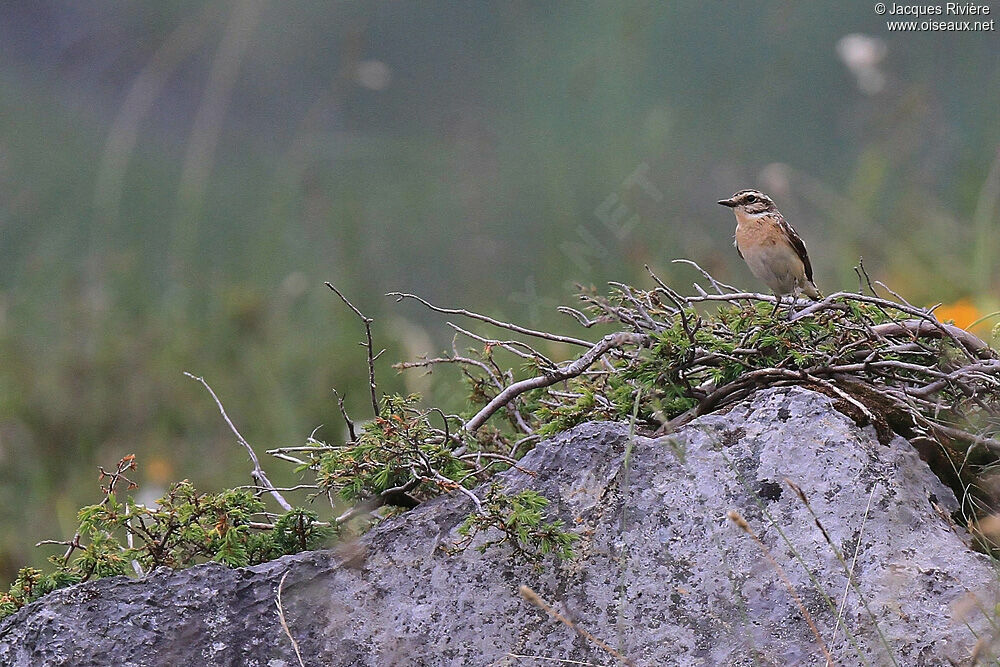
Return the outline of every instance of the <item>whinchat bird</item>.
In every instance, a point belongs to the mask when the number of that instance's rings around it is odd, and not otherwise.
[[[813,280],[813,272],[804,242],[778,210],[771,198],[758,190],[746,189],[735,193],[728,199],[719,200],[718,204],[732,208],[737,221],[734,244],[740,257],[746,262],[753,275],[767,285],[777,298],[775,311],[785,295],[796,295],[799,291],[815,301],[822,297]]]

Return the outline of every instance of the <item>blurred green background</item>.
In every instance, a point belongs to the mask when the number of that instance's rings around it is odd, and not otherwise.
[[[760,289],[731,248],[733,216],[714,202],[746,186],[767,190],[809,244],[819,286],[827,292],[858,286],[852,268],[861,254],[870,272],[916,303],[938,303],[963,325],[997,308],[1000,175],[1000,42],[996,33],[892,33],[867,2],[416,2],[50,2],[0,3],[0,579],[54,552],[32,548],[36,539],[71,537],[75,509],[98,498],[97,467],[136,453],[141,491],[154,497],[170,481],[187,477],[203,489],[247,483],[249,466],[204,390],[181,372],[205,375],[256,450],[301,443],[321,423],[320,438],[337,439],[343,429],[330,388],[346,391],[350,412],[367,417],[366,374],[359,321],[322,284],[330,279],[374,319],[383,391],[420,390],[442,405],[462,407],[454,377],[397,376],[390,364],[450,345],[446,318],[381,296],[391,290],[413,291],[443,305],[466,306],[530,325],[575,330],[553,307],[571,299],[573,283],[646,282],[644,262],[682,288],[695,276],[669,260],[691,257],[729,283]],[[264,461],[273,478],[294,480],[284,463]]]

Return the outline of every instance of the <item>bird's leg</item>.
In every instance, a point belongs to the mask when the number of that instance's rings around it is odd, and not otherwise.
[[[787,320],[791,321],[793,317],[796,312],[796,307],[797,295],[793,292],[790,296],[790,302],[788,307]]]
[[[774,291],[774,295],[776,299],[774,307],[770,315],[773,320],[782,302],[782,296],[775,292]]]

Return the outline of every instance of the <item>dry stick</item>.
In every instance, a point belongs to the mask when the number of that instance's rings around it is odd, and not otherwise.
[[[324,522],[314,522],[319,526],[340,525],[362,514],[366,514],[386,504],[394,504],[411,508],[420,503],[408,493],[421,483],[421,478],[415,477],[402,485],[384,490],[380,493],[359,503],[341,514],[330,523]],[[288,460],[294,460],[301,464],[306,464],[282,453],[289,451],[301,451],[305,452],[330,451],[338,448],[331,446],[302,446],[300,447],[289,447],[266,450],[269,455]],[[267,490],[278,491],[285,491],[309,488],[315,489],[320,487],[313,485],[299,485],[294,487],[278,489],[272,486],[266,487]],[[251,523],[251,527],[262,529],[272,529],[274,524],[260,523]],[[352,439],[357,439],[353,434],[353,424],[344,411],[344,416],[352,432]],[[448,439],[448,434],[445,430],[444,435]],[[448,419],[445,415],[441,413],[443,418]]]
[[[654,331],[663,331],[666,327],[663,323],[659,323],[653,320],[646,309],[635,296],[630,286],[620,282],[610,281],[608,284],[620,290],[625,298],[631,303],[635,310],[640,316],[642,321],[636,320],[633,321],[634,326],[639,330],[643,328],[650,329]]]
[[[775,559],[768,548],[740,514],[731,509],[726,516],[756,542],[781,578],[814,635],[822,652],[827,660],[827,665],[834,665],[833,660],[811,616],[800,599],[787,575],[782,567]]]
[[[695,262],[691,260],[681,258],[672,260],[671,263],[687,264],[693,267],[702,274],[719,293],[722,294],[724,289],[728,289],[732,292],[738,292],[737,288],[721,282],[716,279],[699,265]],[[647,264],[646,269],[652,274]]]
[[[855,272],[859,277],[859,286],[862,279],[867,283],[872,296],[877,297],[879,296],[874,286],[868,273],[863,264],[863,257],[859,257],[859,261],[858,265],[854,267]],[[895,323],[898,322],[898,318],[891,316],[885,307],[881,305],[876,305],[880,312]],[[877,336],[881,335],[873,331],[869,325],[866,318],[862,317],[863,324],[872,334]],[[858,294],[864,294],[863,288],[860,288]],[[910,305],[901,299],[906,305]]]
[[[354,423],[349,416],[346,409],[344,397],[334,388],[332,391],[337,400],[339,409],[348,429],[348,433],[352,442],[357,441],[357,437]]]
[[[859,281],[859,285],[858,294],[864,294],[864,289],[865,279],[869,277],[866,271],[864,271],[863,266],[859,265],[854,267],[854,271],[857,276]],[[868,278],[868,284],[871,288],[871,282]],[[877,293],[873,290],[871,292],[877,296]]]
[[[280,452],[276,452],[272,450],[265,450],[265,452],[275,458],[300,466],[305,465],[309,465],[309,462],[303,460]],[[253,487],[261,490],[264,487]],[[279,489],[278,490],[286,491],[289,489]]]
[[[291,642],[293,648],[299,663],[300,667],[305,667],[298,644],[291,632],[285,617],[281,599],[283,585],[290,571],[286,571],[282,576],[277,587],[276,604],[280,623],[285,633]]]
[[[470,358],[458,356],[446,357],[422,358],[416,361],[400,362],[393,364],[393,368],[400,370],[429,367],[439,364],[445,364],[450,363],[454,364],[474,366],[485,372],[490,379],[498,388],[502,389],[503,385],[492,369],[484,363],[478,360]]]
[[[592,319],[588,317],[583,313],[577,309],[566,306],[558,306],[556,310],[561,313],[572,316],[579,324],[585,328],[590,328],[598,324],[603,324],[604,322],[598,319]]]
[[[899,294],[890,288],[884,283],[876,279],[875,284],[881,287],[901,303],[912,308],[915,308],[910,302],[905,299]],[[931,312],[942,304],[938,304],[927,311],[927,312]]]
[[[734,292],[736,293],[716,294],[708,294],[684,297],[687,302],[706,302],[721,301],[725,302],[744,301],[757,301],[773,304],[777,302],[777,298],[771,295],[753,292]],[[799,305],[812,304],[815,302],[805,299],[796,299],[792,305]],[[677,292],[669,288],[663,288],[675,292]]]
[[[464,429],[469,432],[474,432],[500,408],[518,396],[533,389],[547,387],[569,378],[579,376],[608,351],[628,345],[642,345],[651,340],[648,335],[625,332],[608,334],[595,344],[590,344],[590,349],[572,363],[561,369],[517,382],[508,386],[495,397],[464,425]]]
[[[455,314],[479,320],[508,330],[538,338],[587,347],[593,344],[589,341],[530,329],[495,319],[488,316],[463,309],[455,309],[439,307],[416,295],[398,292],[388,292],[386,296],[395,297],[397,302],[407,298],[414,299],[433,311],[445,314]]]
[[[453,489],[458,491],[470,499],[475,506],[477,514],[483,514],[484,512],[481,502],[477,496],[470,490],[466,488],[460,483],[446,477],[436,470],[432,468],[428,469],[434,476],[430,478],[425,478],[429,481],[433,480],[439,482],[439,486],[449,490]]]
[[[979,379],[995,386],[998,380],[989,375],[1000,373],[1000,361],[990,359],[990,361],[972,365],[958,369],[950,373],[938,375],[940,379],[908,392],[910,396],[920,398],[935,394],[949,384],[953,382],[958,383],[965,375],[978,374]]]
[[[938,337],[944,335],[960,342],[961,346],[977,355],[987,355],[991,357],[996,355],[987,343],[971,333],[956,326],[942,323],[933,324],[925,320],[907,320],[897,323],[889,323],[873,326],[872,330],[879,335],[888,336],[900,335],[904,330],[909,332],[918,337]]]
[[[279,491],[290,492],[304,490],[318,490],[322,488],[314,484],[298,484],[298,485],[286,487],[274,487]],[[266,487],[251,484],[249,485],[241,485],[233,488],[240,489],[244,489],[256,491],[269,491]]]
[[[863,261],[863,257],[859,257],[859,264],[854,268],[859,277],[859,282],[862,276],[870,291],[872,296],[877,297],[879,296],[870,276],[864,266]],[[868,323],[867,318],[862,317],[862,322],[866,330],[873,335],[881,339],[885,340],[886,335],[877,331]],[[918,341],[916,334],[911,333],[910,336],[912,343],[917,349],[933,354],[932,350]],[[878,304],[877,306],[881,313],[891,320],[893,324],[901,324],[899,318],[891,316],[884,305]],[[888,290],[892,295],[896,296],[897,300],[909,307],[911,304],[894,292]],[[859,295],[864,293],[863,287],[859,289]]]
[[[926,422],[926,426],[933,431],[937,431],[940,435],[944,435],[957,440],[966,440],[973,443],[982,445],[995,454],[1000,454],[1000,442],[996,439],[974,434],[961,429],[930,421],[925,417],[918,415],[922,420]]]
[[[589,296],[581,299],[604,311],[606,315],[614,321],[619,323],[631,325],[637,332],[641,331],[641,327],[634,316],[631,310],[624,306],[614,306],[605,298]]]
[[[412,490],[418,486],[421,480],[417,478],[413,478],[403,485],[383,490],[380,494],[360,503],[343,513],[334,520],[334,525],[340,525],[361,514],[367,514],[384,505],[390,500],[395,499],[404,499],[408,497],[408,492]],[[416,506],[415,498],[412,506]]]
[[[376,355],[373,350],[373,342],[371,330],[371,325],[374,320],[366,316],[355,306],[330,282],[324,282],[328,287],[337,294],[346,305],[361,319],[364,324],[366,333],[366,342],[364,345],[367,351],[367,359],[368,363],[370,391],[374,417],[378,418],[380,413],[378,404],[374,362],[377,357],[382,354],[383,350]]]
[[[593,643],[624,664],[634,667],[635,663],[595,636],[558,612],[529,587],[522,584],[519,588],[520,595],[527,601],[539,608],[577,633],[583,638]]]
[[[459,333],[489,346],[496,346],[506,350],[526,360],[535,360],[553,368],[557,366],[553,361],[524,342],[515,340],[504,340],[492,339],[480,336],[461,327],[451,322],[445,323]],[[516,349],[518,347],[523,348],[526,352]]]
[[[202,384],[210,394],[217,406],[224,420],[235,435],[239,443],[246,449],[253,464],[251,475],[261,486],[265,487],[282,508],[291,512],[292,507],[270,481],[262,469],[254,450],[238,430],[228,415],[221,401],[214,391],[203,377],[194,375],[184,370],[184,375]]]

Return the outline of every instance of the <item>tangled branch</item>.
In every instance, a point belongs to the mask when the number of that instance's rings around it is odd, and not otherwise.
[[[701,415],[720,410],[764,387],[804,385],[831,396],[837,407],[860,423],[872,423],[883,439],[897,432],[926,450],[926,442],[935,442],[952,477],[967,479],[974,448],[982,448],[991,462],[1000,458],[1000,359],[995,349],[969,332],[936,319],[932,309],[918,308],[867,275],[860,263],[858,292],[836,291],[818,302],[797,301],[773,315],[775,299],[772,295],[741,291],[716,279],[691,260],[677,260],[698,270],[709,289],[695,282],[693,294],[684,295],[650,272],[655,287],[646,290],[616,282],[607,296],[584,290],[580,295],[581,307],[559,307],[585,329],[604,324],[616,330],[594,342],[561,334],[533,330],[464,309],[440,308],[415,295],[392,293],[397,299],[412,298],[439,313],[456,314],[540,341],[542,345],[568,342],[587,349],[575,357],[557,362],[522,340],[502,340],[452,325],[461,334],[483,345],[482,349],[430,358],[397,365],[401,369],[458,363],[472,380],[479,407],[461,426],[463,436],[476,434],[497,412],[506,412],[525,434],[544,435],[592,419],[626,419],[638,402],[638,421],[652,432],[666,433]],[[526,361],[533,372],[521,378],[495,355],[500,349]]]

